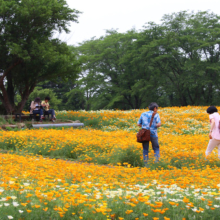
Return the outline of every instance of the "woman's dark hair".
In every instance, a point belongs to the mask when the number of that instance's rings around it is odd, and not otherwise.
[[[150,103],[149,107],[150,108],[148,109],[153,111],[156,106],[157,110],[159,106],[158,105],[156,102],[151,102],[153,103]]]
[[[41,103],[41,101],[40,97],[36,97],[34,101],[36,103]]]
[[[50,101],[50,97],[46,96],[48,97],[45,97],[45,101],[46,100]]]
[[[206,110],[208,114],[211,114],[215,112],[218,112],[217,108],[214,106],[210,106],[210,107],[206,109],[208,110]]]

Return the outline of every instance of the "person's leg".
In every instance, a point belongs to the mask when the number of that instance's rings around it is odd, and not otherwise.
[[[209,143],[206,150],[205,155],[206,153],[206,157],[210,154],[215,147],[220,144],[220,141],[219,140],[211,139],[210,138]]]
[[[220,160],[220,140],[210,139],[209,142],[208,146],[205,153],[206,157],[210,154],[211,154],[211,153],[216,146],[218,147],[218,157]]]
[[[38,110],[33,110],[33,114],[35,115],[34,119],[35,118],[36,120],[36,115],[39,114],[40,118],[40,121],[42,121],[42,113],[41,115],[42,112],[41,111],[42,109]]]
[[[55,112],[55,110],[54,109],[50,109],[52,110],[53,118],[56,119]]]
[[[50,109],[49,108],[48,113],[51,114],[53,120],[55,117],[55,113],[54,109]]]
[[[42,121],[43,115],[43,109],[39,109],[40,121]]]
[[[142,143],[143,149],[143,159],[146,166],[148,159],[149,144],[149,141],[145,142]]]
[[[154,151],[155,161],[158,162],[159,161],[160,153],[159,148],[158,137],[151,137],[151,139],[152,147]]]

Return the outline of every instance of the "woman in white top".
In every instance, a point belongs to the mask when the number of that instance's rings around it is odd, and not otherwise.
[[[40,122],[42,122],[43,112],[42,106],[41,105],[41,101],[39,97],[35,98],[35,100],[31,102],[31,107],[30,105],[31,111],[30,109],[30,114],[39,114],[40,116]]]
[[[217,145],[218,149],[218,157],[220,160],[220,116],[216,107],[215,106],[211,106],[207,109],[207,113],[209,114],[210,123],[210,127],[211,125],[209,136],[210,140],[207,148],[205,153],[207,157]]]

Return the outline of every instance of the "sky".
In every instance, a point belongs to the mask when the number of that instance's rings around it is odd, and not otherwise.
[[[139,31],[143,27],[145,23],[152,21],[156,23],[160,23],[161,19],[164,14],[169,14],[176,12],[187,10],[196,12],[201,11],[208,11],[213,12],[220,15],[220,0],[110,0],[66,0],[70,8],[78,9],[83,14],[80,14],[78,19],[79,23],[72,23],[70,27],[69,26],[70,32],[69,34],[62,33],[57,35],[61,40],[66,42],[70,45],[78,45],[78,43],[82,43],[83,41],[91,39],[93,36],[98,38],[105,35],[105,30],[116,29],[120,32],[125,32],[133,28]]]

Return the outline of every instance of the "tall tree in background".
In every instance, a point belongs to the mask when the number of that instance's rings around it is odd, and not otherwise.
[[[83,65],[83,71],[80,80],[78,80],[78,89],[84,90],[87,109],[115,108],[124,109],[130,109],[146,107],[148,102],[157,101],[160,106],[170,106],[203,105],[218,104],[220,100],[219,92],[220,86],[220,16],[212,13],[206,12],[191,13],[184,11],[169,15],[165,15],[162,20],[162,24],[157,24],[150,22],[146,25],[144,29],[138,32],[132,30],[125,33],[119,33],[116,31],[107,31],[106,36],[96,39],[92,39],[81,44],[78,49]]]
[[[59,75],[59,78],[68,78],[70,80],[75,80],[79,71],[79,64],[71,50],[66,44],[57,39],[53,39],[52,37],[55,31],[63,32],[62,31],[68,32],[68,25],[72,22],[77,22],[78,11],[74,9],[69,8],[65,0],[10,0],[0,0],[0,68],[3,72],[2,76],[0,76],[0,99],[7,113],[20,112],[23,108],[28,97],[38,83],[48,80],[55,80]],[[21,97],[21,101],[16,106],[14,98],[17,92]]]
[[[164,16],[162,25],[148,25],[142,34],[146,39],[146,36],[150,35],[154,36],[156,32],[161,32],[161,36],[158,38],[154,38],[154,40],[142,48],[142,56],[146,58],[147,64],[159,72],[158,79],[159,81],[171,99],[175,97],[177,105],[208,105],[218,101],[213,99],[214,95],[219,87],[220,80],[219,76],[220,67],[219,63],[220,55],[220,25],[219,21],[220,17],[212,13],[205,12],[191,13],[184,12],[186,11]]]
[[[130,109],[140,108],[144,103],[146,106],[146,100],[151,101],[154,95],[151,91],[155,84],[155,83],[152,77],[152,72],[146,65],[144,59],[140,56],[141,54],[140,48],[141,44],[137,43],[139,35],[135,30],[128,31],[127,33],[119,33],[116,31],[112,30],[107,32],[107,35],[98,39],[94,39],[85,42],[78,48],[83,64],[84,75],[82,75],[81,84],[86,94],[86,101],[90,103],[87,107],[89,109],[111,108]],[[149,90],[149,96],[146,98],[146,91]]]

